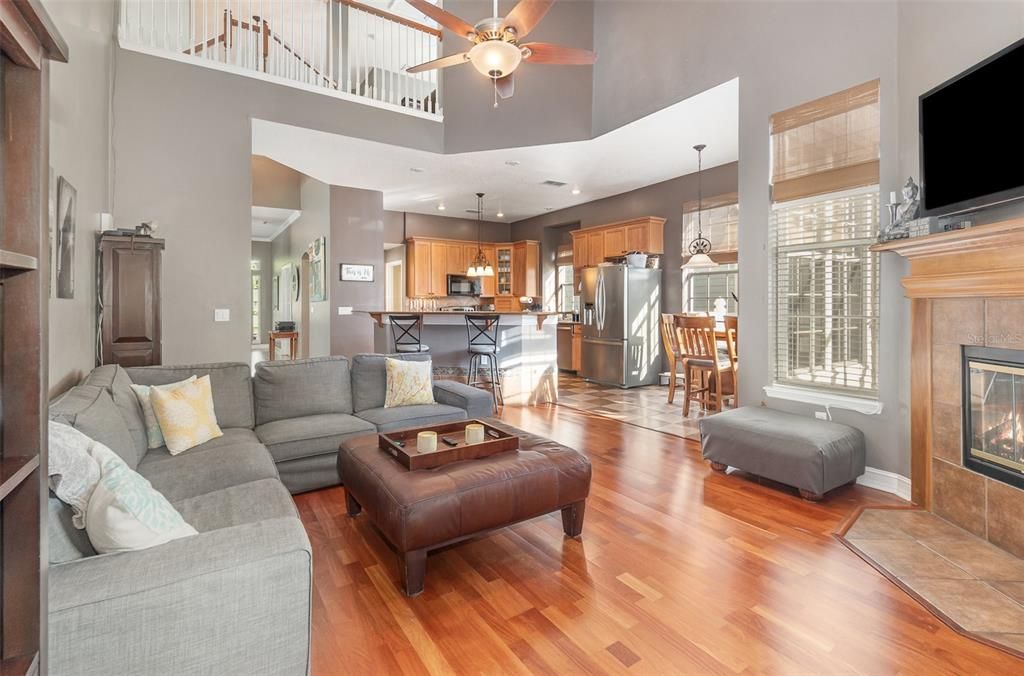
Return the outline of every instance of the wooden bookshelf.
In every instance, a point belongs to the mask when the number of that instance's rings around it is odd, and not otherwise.
[[[49,278],[47,207],[49,172],[49,68],[47,59],[67,60],[67,47],[38,0],[0,0],[0,182],[0,412],[0,674],[6,676],[46,673],[46,586],[45,523],[47,508],[46,400],[47,386],[46,360]]]

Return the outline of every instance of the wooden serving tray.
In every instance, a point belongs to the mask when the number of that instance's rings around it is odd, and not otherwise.
[[[520,441],[518,436],[513,435],[479,420],[460,421],[393,432],[378,435],[378,447],[388,453],[409,470],[431,469],[458,461],[488,457],[500,453],[518,450]],[[432,431],[438,434],[437,451],[420,452],[417,448],[417,434],[423,431]],[[465,440],[465,427],[473,423],[483,424],[485,437],[483,442],[475,444],[467,444]],[[451,446],[441,441],[443,437],[455,442],[456,446]]]

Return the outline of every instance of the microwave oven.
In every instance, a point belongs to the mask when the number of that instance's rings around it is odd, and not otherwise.
[[[447,277],[447,296],[479,296],[481,293],[481,284],[479,278],[472,277],[464,275],[453,275],[449,274]]]

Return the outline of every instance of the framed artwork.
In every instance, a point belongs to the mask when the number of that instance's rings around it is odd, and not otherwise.
[[[47,252],[49,265],[48,294],[51,298],[55,296],[56,284],[56,272],[55,247],[57,227],[57,181],[54,169],[51,165],[49,169],[48,196],[48,231]]]
[[[281,267],[279,275],[278,294],[278,319],[284,321],[292,321],[294,291],[293,286],[295,275],[294,265],[290,263]]]
[[[340,266],[340,281],[374,282],[374,265],[352,264],[346,264],[342,263]]]
[[[272,285],[272,289],[273,309],[276,313],[280,308],[280,299],[279,295],[280,291],[280,274],[273,276]]]
[[[69,299],[74,298],[74,281],[75,240],[77,220],[77,190],[62,176],[58,179],[57,196],[56,249],[55,255],[56,261],[56,298]]]
[[[309,294],[311,302],[323,301],[327,300],[326,283],[326,237],[319,237],[312,242],[307,251],[309,262]]]

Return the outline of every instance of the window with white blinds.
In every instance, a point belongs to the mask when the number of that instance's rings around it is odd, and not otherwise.
[[[739,217],[738,196],[734,193],[703,200],[703,208],[700,212],[701,227],[703,234],[712,244],[711,258],[720,263],[735,262],[738,245],[738,229]],[[682,248],[684,265],[689,258],[688,248],[693,239],[697,237],[698,229],[698,217],[697,202],[684,202],[682,218]]]
[[[718,305],[722,305],[726,313],[737,314],[738,274],[737,265],[722,265],[706,271],[700,270],[689,272],[685,277],[685,292],[684,312],[705,312],[711,314],[715,313]]]
[[[865,85],[809,104],[804,112],[793,109],[772,117],[773,199],[771,225],[772,268],[771,293],[774,340],[773,361],[775,382],[779,384],[818,388],[854,396],[877,397],[879,297],[879,256],[868,249],[876,240],[879,222],[877,82]],[[813,134],[791,124],[794,119],[814,128]],[[873,131],[865,131],[863,121],[874,116]],[[820,133],[820,120],[831,120]]]

